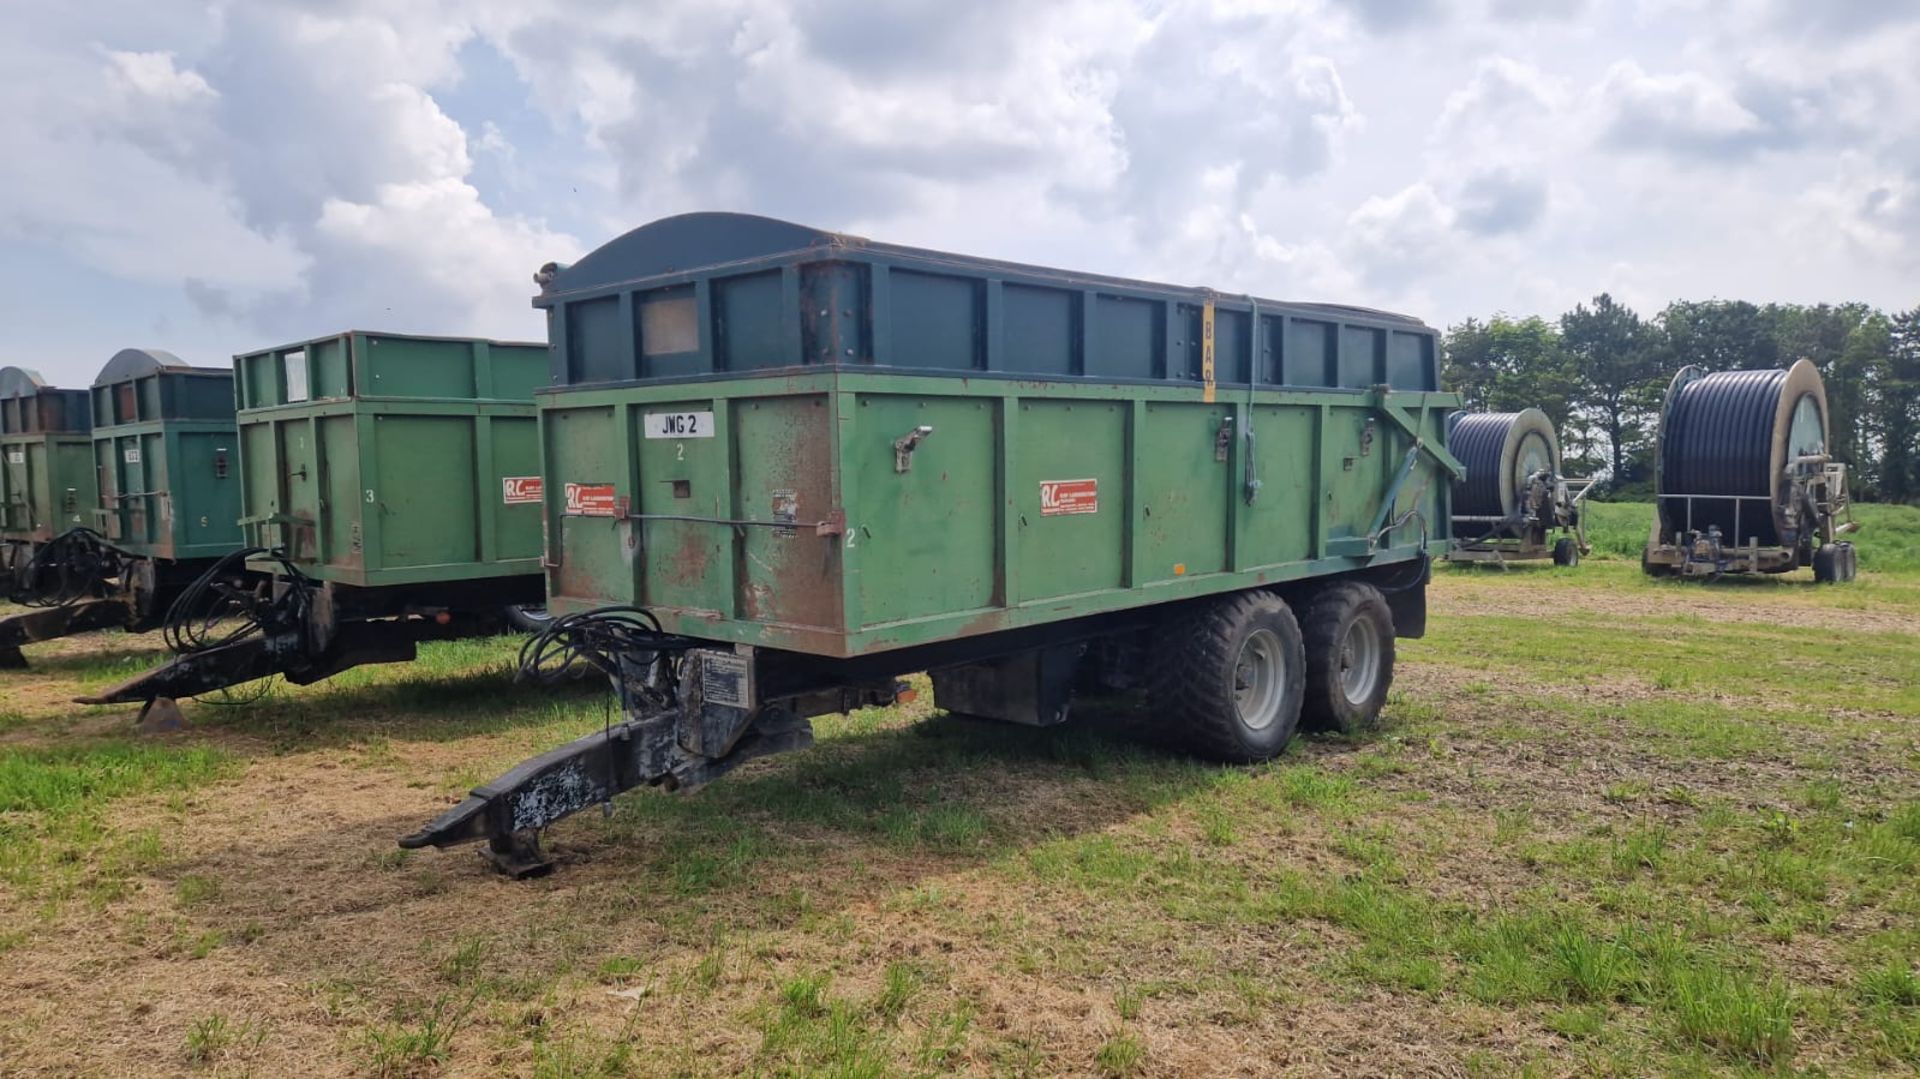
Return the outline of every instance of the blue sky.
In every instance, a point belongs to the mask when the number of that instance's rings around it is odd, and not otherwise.
[[[1552,314],[1605,289],[1646,310],[1678,297],[1920,304],[1920,4],[1849,0],[1274,0],[715,0],[695,5],[539,0],[255,0],[11,6],[1,51],[0,358],[81,385],[120,347],[164,347],[196,362],[352,327],[538,339],[530,273],[662,215],[702,208],[763,213],[897,242],[1281,297],[1382,305],[1441,323],[1497,311]]]

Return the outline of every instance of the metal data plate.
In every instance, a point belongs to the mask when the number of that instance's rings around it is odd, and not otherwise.
[[[751,662],[748,656],[729,652],[708,651],[701,654],[701,694],[703,702],[708,705],[722,705],[745,710],[752,708]]]

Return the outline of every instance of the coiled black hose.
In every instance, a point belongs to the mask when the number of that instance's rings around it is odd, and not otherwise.
[[[692,639],[664,632],[656,616],[641,608],[616,604],[554,618],[547,626],[524,642],[518,657],[517,678],[522,681],[553,682],[581,673],[583,664],[617,679],[621,670],[620,659],[637,655],[684,652],[698,643]]]
[[[162,629],[163,641],[177,654],[200,652],[234,642],[267,629],[304,623],[310,608],[314,582],[303,574],[282,550],[250,546],[227,554],[185,588],[170,606]],[[279,595],[248,585],[244,566],[252,558],[264,558],[277,564],[283,577]]]
[[[1789,374],[1784,369],[1715,372],[1686,383],[1672,400],[1661,439],[1661,478],[1662,512],[1670,528],[1704,532],[1716,525],[1729,544],[1744,544],[1751,538],[1764,546],[1782,546],[1773,505],[1773,456],[1780,399]],[[1710,497],[1687,499],[1667,496],[1744,496],[1740,499]]]
[[[98,593],[102,582],[120,575],[124,568],[124,556],[100,533],[90,528],[76,527],[53,537],[38,547],[9,584],[9,599],[23,606],[41,608],[66,606]]]
[[[1505,412],[1501,413],[1475,413],[1462,416],[1453,424],[1448,440],[1448,448],[1466,468],[1466,477],[1453,485],[1452,511],[1456,516],[1501,517],[1507,513],[1503,497],[1504,488],[1512,482],[1501,467],[1501,458],[1509,433],[1520,413]]]

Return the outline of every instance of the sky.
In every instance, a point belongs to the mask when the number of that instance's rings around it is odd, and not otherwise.
[[[34,367],[58,385],[85,385],[120,347],[166,348],[197,364],[351,328],[541,340],[531,273],[548,260],[570,261],[638,224],[693,209],[758,213],[891,242],[1257,295],[1388,307],[1442,325],[1497,312],[1553,315],[1604,290],[1650,314],[1674,298],[1920,305],[1920,0],[701,0],[697,3],[621,3],[614,0],[97,0],[75,5],[0,1],[0,363]]]

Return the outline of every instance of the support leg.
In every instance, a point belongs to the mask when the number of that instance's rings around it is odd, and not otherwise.
[[[182,729],[185,725],[184,715],[174,698],[161,696],[151,699],[144,703],[136,721],[136,729],[143,734],[168,733]]]
[[[548,875],[553,869],[553,863],[545,857],[539,846],[539,832],[534,829],[523,829],[502,835],[490,836],[484,856],[496,869],[514,879],[528,879]]]

